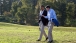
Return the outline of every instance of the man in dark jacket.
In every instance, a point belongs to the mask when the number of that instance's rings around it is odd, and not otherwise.
[[[40,35],[37,41],[40,41],[42,39],[42,35],[44,35],[47,41],[48,38],[44,30],[44,27],[47,26],[48,22],[48,19],[43,17],[42,15],[47,16],[47,11],[46,11],[44,6],[42,4],[39,17],[39,21],[40,31]]]

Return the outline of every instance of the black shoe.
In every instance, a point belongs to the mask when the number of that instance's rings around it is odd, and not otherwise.
[[[35,41],[42,41],[38,39],[38,40]]]
[[[46,41],[48,38],[47,36]]]
[[[48,41],[48,43],[52,43],[54,41],[52,40],[50,41]]]

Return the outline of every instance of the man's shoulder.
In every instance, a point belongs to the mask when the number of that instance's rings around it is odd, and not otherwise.
[[[43,10],[46,11],[48,10]]]
[[[47,12],[45,9],[44,12]]]
[[[55,10],[54,9],[50,9],[50,11],[55,12]]]
[[[51,8],[50,10],[54,11],[55,10]]]

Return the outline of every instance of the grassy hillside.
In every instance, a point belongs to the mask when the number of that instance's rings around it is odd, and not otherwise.
[[[14,24],[6,23],[0,22],[0,43],[45,43],[48,41],[44,41],[45,39],[43,35],[43,39],[39,42],[35,41],[38,39],[40,31],[39,32],[38,26],[26,26]],[[76,43],[76,27],[54,27],[53,32],[54,42],[52,43]],[[47,34],[47,28],[45,29],[46,31]]]

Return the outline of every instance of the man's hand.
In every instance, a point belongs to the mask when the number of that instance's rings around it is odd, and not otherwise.
[[[44,17],[44,15],[41,16]]]

